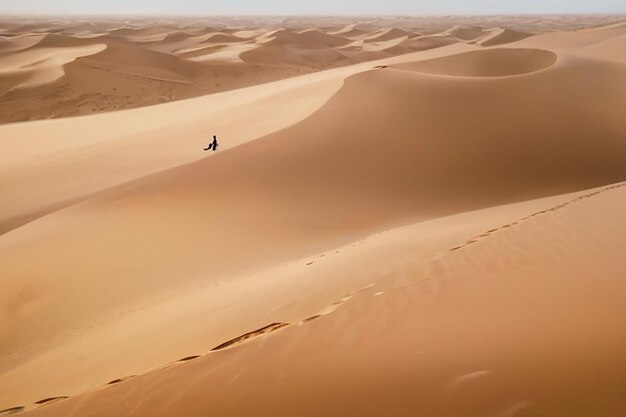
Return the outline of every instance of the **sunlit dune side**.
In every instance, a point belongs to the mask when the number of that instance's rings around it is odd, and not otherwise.
[[[172,36],[174,34],[169,34],[164,38],[145,45],[147,48],[158,51],[172,53],[177,55],[184,51],[205,46],[216,45],[225,45],[244,42],[246,40],[227,33],[219,32],[214,32],[202,35],[192,36],[185,32],[180,32]]]
[[[338,30],[334,31],[330,31],[329,34],[336,35],[340,35],[349,38],[356,37],[360,35],[363,35],[367,33],[367,31],[359,28],[357,24],[350,24]]]
[[[416,34],[409,31],[402,30],[397,28],[389,28],[385,29],[382,29],[360,36],[354,38],[361,39],[367,42],[376,42],[387,41],[400,38],[412,36],[416,36]]]
[[[521,75],[545,69],[555,64],[558,58],[554,52],[537,49],[513,49],[499,48],[480,51],[473,51],[419,62],[395,65],[394,68],[432,74],[452,76],[488,77]]]
[[[517,31],[505,28],[494,28],[490,30],[489,29],[488,33],[476,40],[475,43],[484,46],[492,46],[514,42],[532,36],[532,34],[520,31]]]
[[[468,41],[474,41],[485,35],[485,29],[478,27],[467,27],[455,26],[443,32],[443,34],[451,36],[461,40]]]
[[[535,43],[540,43],[546,48],[576,48],[590,46],[596,43],[604,41],[611,38],[623,35],[626,30],[626,22],[622,22],[604,27],[592,28],[585,28],[574,31],[546,33],[536,35],[536,36],[519,41],[519,45]]]
[[[457,41],[449,36],[437,35],[424,35],[414,38],[405,40],[403,43],[406,46],[416,51],[418,51],[436,48],[456,43]]]
[[[626,35],[621,35],[577,49],[574,54],[585,57],[596,59],[600,59],[608,61],[611,61],[622,64],[626,64],[626,56],[614,52],[626,48]]]
[[[258,46],[254,44],[242,44],[238,45],[217,45],[186,53],[182,56],[190,61],[197,62],[214,62],[220,64],[239,63],[243,64],[247,63],[242,57],[243,53],[256,49]]]

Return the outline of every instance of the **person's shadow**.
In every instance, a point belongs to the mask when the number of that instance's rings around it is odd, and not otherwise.
[[[218,143],[215,135],[213,135],[213,141],[209,144],[207,148],[204,148],[204,151],[207,151],[213,149],[211,150],[216,151],[218,146]]]

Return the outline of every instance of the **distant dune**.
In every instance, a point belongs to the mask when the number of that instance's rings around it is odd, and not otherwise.
[[[155,104],[240,88],[330,68],[395,56],[457,43],[472,43],[486,47],[506,44],[565,25],[572,27],[616,20],[608,16],[543,18],[499,16],[479,19],[471,18],[452,20],[444,18],[394,20],[390,19],[371,20],[357,23],[340,18],[275,21],[271,18],[232,20],[233,27],[226,26],[223,21],[168,21],[156,23],[140,19],[128,21],[104,20],[77,22],[61,19],[0,22],[0,123],[83,115]],[[91,83],[94,78],[101,79],[103,83]]]
[[[0,111],[5,123],[0,126],[0,345],[0,415],[45,416],[229,416],[504,416],[622,417],[626,409],[625,308],[626,186],[626,26],[611,18],[579,18],[518,17],[404,22],[323,20],[304,28],[297,18],[269,18],[246,25],[247,20],[201,21],[4,22],[0,24]],[[214,134],[220,142],[217,152],[203,151]]]

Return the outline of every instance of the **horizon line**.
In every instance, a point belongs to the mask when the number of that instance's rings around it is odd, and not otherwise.
[[[507,16],[626,16],[626,10],[619,12],[560,12],[542,13],[522,12],[483,14],[462,13],[400,14],[342,14],[338,13],[332,14],[317,13],[295,14],[261,14],[257,13],[247,14],[232,13],[232,14],[204,14],[153,13],[83,13],[79,12],[70,14],[61,12],[43,13],[37,13],[14,11],[0,11],[0,17],[5,16],[53,17],[95,17],[99,16],[108,17],[183,17],[198,18],[221,17],[329,17],[382,18],[407,18],[430,17],[484,17]]]

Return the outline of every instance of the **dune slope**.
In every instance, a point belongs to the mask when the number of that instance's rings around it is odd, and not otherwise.
[[[626,335],[622,329],[626,283],[619,277],[626,266],[621,253],[626,229],[621,213],[626,209],[626,193],[622,187],[588,193],[570,202],[493,230],[450,250],[414,276],[414,284],[381,293],[375,287],[338,303],[333,312],[296,323],[271,327],[276,332],[256,334],[248,343],[214,351],[183,365],[172,366],[24,414],[38,416],[169,415],[180,412],[190,416],[203,416],[207,409],[228,416],[319,415],[404,415],[426,409],[431,416],[525,415],[582,416],[599,413],[608,417],[620,417],[626,404],[621,393],[624,389]],[[598,263],[587,262],[588,255]],[[316,407],[302,406],[314,402]]]

